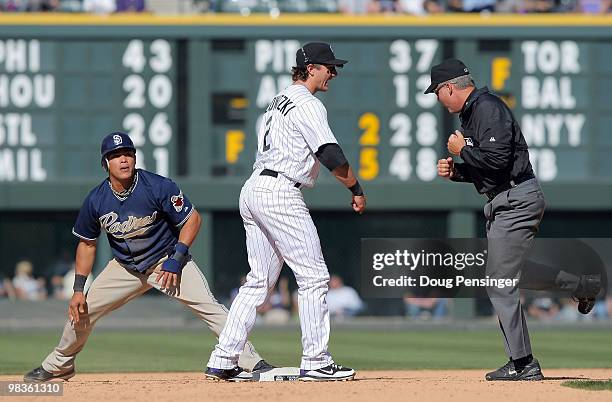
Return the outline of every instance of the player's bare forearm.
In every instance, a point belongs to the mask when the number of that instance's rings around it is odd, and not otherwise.
[[[199,232],[201,225],[201,217],[197,210],[194,209],[193,212],[187,221],[185,222],[180,231],[178,241],[190,247],[193,243]]]
[[[184,265],[188,256],[188,249],[193,243],[200,229],[201,223],[201,218],[195,207],[191,215],[181,227],[178,238],[178,242],[175,246],[174,251],[170,257],[162,263],[161,274],[157,277],[156,282],[160,284],[162,288],[167,289],[171,286],[178,287],[179,275],[180,271]]]
[[[96,241],[81,239],[77,247],[75,262],[75,286],[79,276],[86,278],[89,276],[92,270],[95,259],[96,249]],[[85,313],[86,298],[83,292],[83,287],[79,290],[75,290],[68,307],[68,315],[71,322],[76,323],[80,322],[81,314]],[[82,285],[86,284],[84,278]]]
[[[92,271],[93,265],[95,260],[96,250],[96,241],[93,241],[81,239],[77,247],[75,262],[75,273],[78,275],[82,275],[88,277]]]
[[[349,164],[345,163],[335,168],[332,172],[333,175],[353,193],[351,203],[351,205],[354,211],[360,214],[364,212],[366,205],[366,198]]]
[[[349,188],[356,184],[357,180],[349,164],[346,163],[337,167],[331,172],[336,178],[339,181],[345,186]]]

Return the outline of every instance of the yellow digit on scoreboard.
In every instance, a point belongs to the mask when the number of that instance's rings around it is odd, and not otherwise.
[[[361,136],[359,141],[360,145],[365,146],[377,146],[380,142],[380,120],[376,114],[370,112],[366,112],[360,116],[358,123],[360,129],[364,130],[364,132]]]
[[[374,179],[378,176],[379,172],[378,151],[375,147],[365,147],[361,149],[360,156],[359,176],[363,179],[368,181]]]

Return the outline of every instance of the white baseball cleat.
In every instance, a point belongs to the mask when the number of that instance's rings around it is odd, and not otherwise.
[[[356,373],[353,369],[333,363],[328,366],[312,370],[308,370],[300,369],[300,381],[342,381],[353,380]]]

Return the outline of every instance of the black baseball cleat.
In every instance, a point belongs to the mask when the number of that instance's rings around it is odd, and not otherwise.
[[[571,298],[578,302],[578,311],[583,314],[588,314],[593,308],[595,304],[596,298],[600,291],[602,286],[601,274],[591,274],[587,275],[582,275],[577,289]]]
[[[262,359],[253,367],[252,372],[262,372],[271,370],[277,367],[275,366],[274,366]]]
[[[220,381],[238,382],[247,381],[252,381],[252,374],[247,372],[240,367],[235,367],[231,369],[220,369],[207,367],[205,374],[206,378],[211,380]]]
[[[544,379],[539,362],[534,358],[530,363],[525,366],[523,370],[519,371],[515,370],[514,362],[510,361],[500,368],[492,372],[487,373],[485,377],[487,381],[539,381]]]
[[[308,370],[300,369],[300,381],[342,381],[353,380],[356,373],[353,369],[333,363],[325,367],[313,370]]]
[[[49,372],[45,370],[40,366],[27,373],[24,377],[24,382],[31,383],[36,383],[45,382],[53,380],[60,379],[67,380],[74,377],[75,373],[74,369],[64,373],[58,374],[54,374]]]

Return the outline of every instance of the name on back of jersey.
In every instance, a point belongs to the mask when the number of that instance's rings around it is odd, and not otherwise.
[[[292,100],[285,95],[279,95],[274,98],[266,110],[266,111],[270,111],[276,109],[285,116],[296,106]]]

